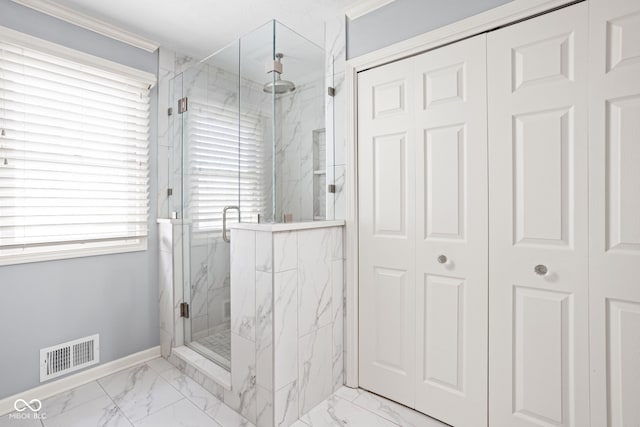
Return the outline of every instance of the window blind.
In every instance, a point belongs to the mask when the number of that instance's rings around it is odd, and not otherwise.
[[[263,119],[258,115],[247,113],[240,114],[236,109],[231,110],[222,103],[190,97],[188,114],[186,122],[188,137],[189,195],[190,193],[189,211],[195,232],[218,231],[222,229],[222,211],[225,206],[240,205],[243,218],[255,218],[258,213],[264,214],[266,203],[266,195],[264,189],[265,160],[262,136],[264,132]]]
[[[102,242],[105,246],[139,244],[147,234],[149,191],[149,149],[150,81],[92,66],[9,42],[0,41],[0,256],[81,247]]]

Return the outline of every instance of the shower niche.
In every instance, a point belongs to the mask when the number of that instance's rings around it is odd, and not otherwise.
[[[308,295],[323,295],[316,305],[327,304],[326,296],[335,291],[333,306],[342,301],[341,222],[328,221],[327,202],[333,200],[328,190],[333,171],[328,168],[327,153],[332,153],[332,137],[327,139],[326,120],[333,120],[326,83],[332,80],[332,66],[323,49],[276,21],[271,21],[201,61],[195,62],[173,78],[169,87],[171,111],[169,123],[172,152],[170,160],[173,174],[170,223],[160,223],[160,232],[173,242],[173,305],[161,302],[161,312],[172,310],[174,323],[161,343],[163,356],[182,369],[188,365],[211,391],[259,427],[274,425],[277,410],[283,402],[275,402],[279,370],[275,368],[286,356],[275,351],[274,335],[264,334],[265,327],[271,331],[277,311],[276,305],[261,305],[260,298],[276,293],[276,257],[276,244],[287,235],[331,236],[332,252],[322,255],[313,247],[307,248],[309,265],[326,267],[312,277],[340,277],[338,285],[329,284],[329,293],[316,289]],[[306,390],[293,376],[288,383],[302,399],[311,392],[305,403],[290,402],[296,410],[286,416],[291,423],[318,397],[326,394],[342,383],[342,361],[328,365],[329,373],[315,372],[319,382],[330,379],[318,393],[313,380],[305,383]],[[333,334],[334,319],[327,317],[328,323],[309,329],[308,334],[317,333],[322,325],[327,352],[342,351],[342,322]],[[289,339],[297,361],[299,336],[296,330]],[[302,276],[296,281],[301,293],[307,284]],[[275,275],[267,282],[257,283],[265,275]],[[311,299],[303,303],[312,308],[316,302]],[[261,247],[259,240],[270,243]]]

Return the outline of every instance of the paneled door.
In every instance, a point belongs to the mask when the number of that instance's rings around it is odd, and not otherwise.
[[[490,235],[489,300],[489,357],[490,385],[489,424],[493,427],[545,426],[589,426],[588,256],[587,119],[587,6],[586,1],[488,34],[489,176]]]
[[[364,388],[411,407],[415,405],[415,172],[416,140],[415,120],[417,84],[414,74],[414,61],[408,60],[386,65],[360,74],[358,79],[359,177],[359,263],[359,385]]]
[[[640,426],[640,3],[636,0],[590,0],[590,117],[589,121],[590,137],[589,165],[590,207],[590,331],[591,353],[591,402],[592,426],[606,426],[615,427]]]
[[[487,424],[488,279],[487,122],[486,113],[486,35],[481,35],[416,57],[414,61],[418,84],[416,112],[416,298],[416,409],[457,427],[477,427]]]
[[[358,77],[358,154],[359,198],[360,386],[426,413],[458,427],[487,425],[487,251],[486,56],[486,35],[481,35],[422,55],[363,72]]]

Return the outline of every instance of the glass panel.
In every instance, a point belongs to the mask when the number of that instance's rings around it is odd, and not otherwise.
[[[336,168],[335,143],[336,139],[335,114],[335,99],[327,94],[325,114],[325,123],[327,127],[327,131],[325,135],[327,147],[326,158],[326,185],[323,190],[325,194],[325,219],[330,220],[335,219],[335,212],[336,192],[328,192],[328,184],[336,184],[337,190],[341,191],[344,180],[344,173],[341,177],[341,179],[338,183],[335,176]],[[334,77],[334,57],[326,54],[326,70],[325,79],[327,87],[336,88],[336,83]],[[342,165],[340,170],[344,171],[344,165]],[[341,144],[347,142],[343,140]]]
[[[261,222],[273,222],[274,202],[272,191],[274,178],[272,164],[274,118],[273,111],[273,95],[266,90],[265,83],[273,81],[275,73],[271,71],[273,64],[273,22],[270,22],[242,37],[240,41],[240,162],[240,199],[241,217],[243,222],[258,222],[258,215]]]
[[[185,324],[185,344],[211,360],[228,369],[230,364],[230,244],[223,240],[223,211],[225,207],[238,207],[240,203],[240,189],[244,186],[239,166],[240,158],[247,155],[242,143],[245,122],[239,113],[239,66],[238,59],[239,43],[237,42],[183,73],[183,92],[188,100],[188,110],[182,114],[183,128],[183,164],[182,191],[184,228],[183,226],[185,295],[188,299],[190,315]],[[238,209],[229,209],[227,218],[229,223],[238,221]]]
[[[188,69],[174,79],[171,96],[174,113],[170,119],[173,145],[171,172],[174,204],[171,209],[182,220],[184,301],[189,304],[190,316],[184,323],[184,341],[186,345],[227,369],[230,365],[230,244],[223,239],[223,209],[230,206],[228,222],[259,222],[306,221],[325,219],[334,202],[325,189],[333,180],[332,168],[335,162],[327,153],[332,153],[333,136],[325,131],[325,114],[326,82],[333,82],[330,70],[326,79],[324,50],[275,21],[271,21],[231,45]],[[180,98],[187,98],[188,110],[182,113],[177,110]]]
[[[182,198],[181,194],[182,186],[182,140],[183,136],[182,127],[182,116],[177,113],[177,101],[183,97],[183,90],[182,86],[183,74],[178,74],[170,81],[169,90],[169,103],[172,113],[169,117],[169,128],[170,150],[168,162],[168,188],[172,188],[172,197],[169,198],[169,218],[173,218],[182,217]]]
[[[282,69],[279,86],[282,93],[276,95],[275,109],[276,135],[275,151],[276,155],[275,169],[276,181],[276,222],[287,221],[311,221],[315,219],[326,219],[326,209],[319,210],[326,202],[326,175],[325,117],[325,55],[324,50],[287,27],[277,22],[275,26],[275,49],[277,57],[281,55]],[[321,150],[314,148],[314,144],[325,147]]]

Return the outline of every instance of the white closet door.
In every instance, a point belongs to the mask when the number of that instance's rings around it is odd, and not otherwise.
[[[418,87],[417,111],[416,184],[416,342],[417,366],[416,409],[457,427],[477,427],[485,425],[487,420],[488,270],[486,67],[486,35],[483,35],[432,51],[415,58]]]
[[[568,426],[583,427],[589,425],[588,261],[587,90],[587,6],[585,2],[490,33],[488,39],[490,245],[489,358],[490,385],[489,424],[493,427],[544,426]]]
[[[415,389],[415,165],[415,107],[414,94],[417,90],[413,69],[413,62],[409,60],[394,63],[361,73],[358,79],[358,130],[359,220],[359,290],[360,296],[359,313],[359,380],[360,386],[411,407],[414,407]]]
[[[592,426],[609,426],[613,427],[640,426],[640,2],[636,0],[591,0],[590,5],[590,150],[590,309]]]

